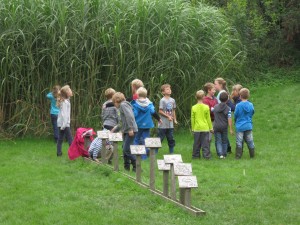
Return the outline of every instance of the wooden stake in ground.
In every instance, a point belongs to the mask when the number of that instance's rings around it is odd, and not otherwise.
[[[197,188],[198,186],[197,180],[196,176],[178,176],[179,187],[181,191],[180,192],[182,196],[180,196],[180,202],[186,206],[189,207],[191,207],[191,188]]]
[[[105,131],[97,131],[97,133],[98,139],[99,137],[102,141],[101,157],[101,160],[103,164],[107,164],[108,160],[106,157],[106,142],[109,137],[109,131],[107,131],[103,130]]]
[[[150,158],[150,178],[149,185],[151,190],[155,190],[155,169],[156,153],[155,151],[159,149],[161,146],[161,142],[160,138],[146,138],[145,141],[145,147],[148,148],[149,148]]]
[[[118,147],[118,142],[122,141],[123,140],[122,133],[109,133],[109,141],[113,142],[113,157],[114,171],[119,171],[119,164]]]
[[[131,154],[136,155],[136,178],[137,182],[141,182],[141,171],[142,173],[141,164],[141,155],[146,154],[146,150],[144,145],[130,145]]]
[[[174,154],[170,155],[164,155],[164,161],[166,164],[170,164],[170,171],[171,181],[170,185],[171,189],[171,198],[172,200],[176,200],[176,181],[174,171],[174,163],[177,163],[182,162],[182,158],[181,155],[177,154]]]
[[[165,164],[164,160],[157,160],[158,168],[161,171],[163,171],[163,195],[167,197],[169,196],[169,178],[170,164]]]

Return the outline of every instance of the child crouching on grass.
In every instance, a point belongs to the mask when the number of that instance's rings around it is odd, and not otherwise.
[[[130,145],[132,145],[134,140],[135,134],[138,130],[133,111],[131,104],[127,101],[125,99],[124,93],[118,92],[113,95],[112,100],[112,101],[117,109],[118,107],[120,114],[120,120],[121,118],[120,124],[116,125],[111,131],[111,132],[115,132],[121,129],[121,130],[123,134],[123,147],[124,165],[124,169],[128,171],[130,171],[130,164],[132,164],[132,171],[136,172],[136,160],[135,156],[131,154],[130,147]]]

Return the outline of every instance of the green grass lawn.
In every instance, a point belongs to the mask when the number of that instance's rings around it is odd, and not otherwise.
[[[1,176],[0,187],[0,224],[137,224],[273,224],[300,224],[300,159],[299,155],[300,135],[300,85],[288,85],[281,87],[251,88],[251,100],[255,105],[254,128],[254,139],[256,147],[256,158],[250,161],[247,148],[241,160],[235,160],[233,154],[223,160],[219,160],[216,156],[215,149],[212,144],[213,160],[191,160],[191,155],[193,139],[188,130],[179,130],[175,133],[176,141],[176,153],[182,154],[184,162],[192,162],[193,174],[197,176],[199,188],[192,190],[192,205],[205,211],[206,215],[202,217],[194,217],[179,207],[153,194],[121,174],[113,172],[110,168],[90,163],[80,159],[73,161],[67,159],[67,144],[64,143],[63,158],[56,158],[56,145],[49,139],[19,139],[12,141],[1,141],[0,172]],[[149,173],[149,160],[142,163],[143,171],[142,178],[143,182],[148,183]],[[162,190],[162,174],[156,170],[156,188]],[[163,147],[156,157],[161,160],[167,152],[166,142],[163,142]],[[232,146],[235,146],[234,137],[230,137]],[[121,157],[120,162],[120,168],[123,172]]]

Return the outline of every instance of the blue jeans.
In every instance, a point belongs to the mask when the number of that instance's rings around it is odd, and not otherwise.
[[[214,132],[215,136],[215,143],[218,157],[219,156],[225,156],[227,155],[228,139],[228,130],[225,130],[221,132]]]
[[[57,154],[58,156],[62,155],[62,145],[65,135],[68,141],[69,146],[71,145],[73,140],[70,127],[67,127],[63,130],[60,129],[60,127],[58,128],[59,130],[59,136],[57,144]]]
[[[253,149],[255,147],[254,144],[252,130],[247,130],[249,131],[237,132],[236,133],[236,147],[239,148],[243,148],[243,141],[245,140],[246,144],[247,142],[248,149]]]
[[[131,169],[130,168],[130,162],[132,165],[134,169],[136,166],[136,159],[135,155],[132,155],[130,149],[130,145],[132,145],[135,137],[135,135],[130,137],[128,133],[123,133],[123,148],[124,164],[124,168],[127,170]]]
[[[151,137],[150,136],[150,129],[146,129],[138,128],[138,131],[135,136],[134,141],[134,145],[145,145],[145,138]],[[147,156],[149,154],[149,150],[147,147],[146,150],[147,155],[142,155],[141,157],[143,160],[147,159]]]
[[[167,139],[169,148],[169,152],[172,154],[174,151],[175,141],[173,135],[174,129],[172,128],[163,129],[165,128],[159,128],[158,131],[158,137],[160,138],[161,142],[163,141],[166,136]]]
[[[57,125],[57,121],[58,115],[54,114],[50,114],[51,118],[51,122],[52,124],[54,137],[55,143],[57,143],[59,135],[59,131]]]

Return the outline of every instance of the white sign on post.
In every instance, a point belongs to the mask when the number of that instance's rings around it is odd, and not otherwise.
[[[111,132],[107,131],[97,131],[97,134],[98,138],[103,139],[108,139],[109,137],[109,133]]]
[[[157,160],[158,168],[160,170],[170,170],[170,164],[165,164],[164,160]]]
[[[145,147],[150,148],[160,148],[161,146],[161,142],[160,138],[146,138],[145,141]]]
[[[144,145],[130,145],[131,154],[138,155],[146,154],[146,150]]]
[[[164,162],[167,164],[171,164],[183,162],[182,159],[181,155],[179,154],[175,155],[177,154],[173,154],[171,155],[164,155]]]
[[[174,172],[175,176],[188,176],[192,175],[192,167],[191,163],[174,163]]]
[[[178,176],[179,186],[179,188],[197,188],[198,186],[197,180],[196,176]]]
[[[123,140],[122,133],[111,133],[110,131],[109,136],[109,141],[116,142],[124,141]]]

